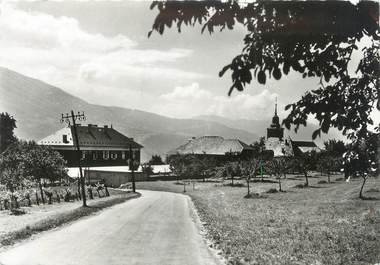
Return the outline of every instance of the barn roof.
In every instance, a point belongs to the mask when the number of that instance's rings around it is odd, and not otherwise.
[[[240,153],[246,150],[253,150],[253,148],[245,143],[237,139],[225,139],[220,136],[201,136],[203,137],[194,138],[190,139],[186,144],[182,145],[169,153],[172,154],[201,154],[220,155],[224,155],[227,153]]]

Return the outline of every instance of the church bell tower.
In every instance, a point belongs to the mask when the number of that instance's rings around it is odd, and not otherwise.
[[[284,128],[281,127],[277,113],[277,99],[276,97],[275,107],[275,111],[274,116],[273,116],[271,125],[267,129],[267,139],[270,138],[277,138],[281,140],[282,140],[284,133]]]

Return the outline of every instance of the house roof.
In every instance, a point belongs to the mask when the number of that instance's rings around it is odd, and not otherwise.
[[[101,127],[94,125],[90,124],[86,126],[81,125],[77,125],[77,132],[79,141],[79,145],[84,148],[89,147],[114,147],[129,148],[130,145],[133,148],[142,148],[143,146],[135,142],[133,138],[129,138],[114,129],[107,126]],[[74,146],[75,135],[74,132],[74,126],[69,126],[71,127],[64,128],[58,131],[51,135],[46,137],[38,142],[39,144],[46,145],[50,145],[59,147],[70,146]],[[67,141],[64,141],[64,137],[66,137]]]
[[[317,145],[312,141],[293,141],[292,139],[292,142],[295,146],[300,147],[317,147]]]
[[[320,148],[312,141],[295,141],[291,140],[292,145],[293,149],[295,155],[299,155],[303,153],[314,151],[319,152],[320,150]]]
[[[219,136],[202,136],[202,137],[190,139],[186,144],[182,145],[168,154],[203,154],[220,155],[224,155],[227,153],[240,153],[246,150],[253,150],[252,147],[237,139],[225,139]]]

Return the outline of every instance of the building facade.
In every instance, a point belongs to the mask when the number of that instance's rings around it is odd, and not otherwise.
[[[73,126],[66,127],[46,137],[37,143],[41,145],[48,145],[61,154],[67,162],[67,167],[74,167],[79,166],[79,160],[82,167],[88,167],[122,166],[128,166],[131,158],[137,163],[140,163],[140,157],[141,149],[143,146],[134,141],[133,138],[129,138],[116,130],[111,126],[98,127],[97,125],[88,124],[87,126],[79,125],[76,126],[80,150],[80,154],[76,151],[75,140],[75,135]]]

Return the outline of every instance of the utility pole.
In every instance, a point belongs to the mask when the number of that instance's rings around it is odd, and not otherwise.
[[[75,144],[78,158],[78,164],[80,175],[80,181],[82,193],[82,197],[83,207],[87,207],[86,201],[85,184],[85,178],[84,180],[81,164],[81,155],[78,136],[77,131],[76,124],[76,120],[83,121],[87,120],[86,119],[84,112],[76,114],[75,115],[73,110],[71,110],[71,116],[67,113],[66,115],[62,114],[60,122],[62,123],[64,122],[68,123],[68,126],[70,126],[72,121],[72,125],[73,127]]]
[[[130,163],[129,167],[131,171],[132,181],[132,189],[134,193],[136,190],[135,184],[134,167],[134,161],[132,149],[132,145],[130,142],[129,147],[130,159]]]

